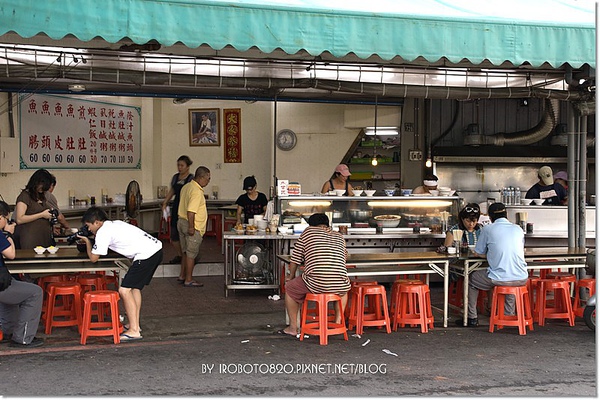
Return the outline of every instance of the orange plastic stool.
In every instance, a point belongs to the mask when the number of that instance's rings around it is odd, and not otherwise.
[[[83,300],[84,304],[83,325],[81,332],[81,344],[85,346],[88,336],[113,336],[113,340],[115,344],[120,343],[120,335],[123,329],[120,323],[118,306],[119,296],[117,291],[102,290],[100,291],[91,291],[84,294]],[[96,303],[104,304],[109,302],[110,317],[110,321],[106,322],[92,322],[92,306]]]
[[[48,299],[46,311],[45,334],[50,334],[53,327],[64,327],[76,325],[81,332],[82,315],[81,300],[81,288],[78,283],[70,282],[56,282],[48,284]],[[63,301],[63,306],[56,306],[56,300],[58,296],[73,296],[72,302]],[[67,319],[61,320],[55,320],[54,317],[64,317]],[[71,306],[66,306],[68,302]]]
[[[87,292],[92,291],[106,290],[106,284],[104,275],[95,273],[82,273],[77,276],[77,283],[79,283],[81,287],[82,307],[83,305],[83,297]],[[94,308],[92,312],[98,319],[98,321],[102,321],[104,313],[104,308],[101,304]]]
[[[557,279],[562,281],[566,281],[574,285],[569,285],[571,289],[570,293],[572,293],[576,282],[577,282],[577,278],[575,274],[567,272],[551,271],[546,274],[546,279]],[[554,298],[554,302],[558,302],[557,303],[556,307],[561,307],[560,302],[562,297],[555,294]]]
[[[42,311],[40,319],[41,321],[45,321],[45,317],[46,317],[45,313],[47,305],[47,300],[48,296],[47,287],[49,283],[63,282],[68,281],[68,276],[65,274],[59,274],[55,275],[49,275],[38,278],[37,283],[43,290],[43,300]]]
[[[221,214],[208,214],[207,228],[204,236],[209,236],[216,237],[217,242],[220,246],[222,239],[222,231]]]
[[[538,315],[537,306],[539,294],[539,281],[543,278],[536,276],[531,276],[527,281],[527,287],[529,294],[531,309],[533,317],[534,322],[538,322]]]
[[[549,279],[540,279],[537,303],[538,322],[540,326],[544,326],[545,322],[545,319],[568,319],[570,326],[574,326],[574,315],[570,297],[570,289],[569,282],[563,280]],[[554,292],[555,300],[553,308],[549,306],[546,298],[549,291]]]
[[[582,305],[582,300],[580,294],[581,290],[587,289],[589,298],[595,294],[596,280],[592,278],[584,278],[586,279],[581,279],[577,282],[575,290],[575,296],[573,304],[573,309],[575,316],[582,318],[585,307],[586,304]]]
[[[380,285],[359,285],[350,290],[355,290],[354,300],[351,306],[349,320],[349,330],[356,326],[356,334],[362,334],[365,326],[376,326],[378,327],[385,326],[387,334],[391,333],[387,302],[386,292],[384,286]],[[369,314],[365,313],[365,301],[368,296],[376,296],[374,303],[376,308],[374,314]]]
[[[392,299],[393,306],[391,307],[394,311],[392,315],[392,325],[395,332],[398,326],[403,327],[408,324],[413,326],[420,325],[422,333],[427,333],[429,329],[434,329],[434,321],[431,309],[430,292],[429,286],[423,283],[415,283],[410,282],[406,283],[400,283],[394,297]]]
[[[392,286],[390,299],[390,307],[389,312],[390,316],[394,315],[396,308],[398,304],[399,288],[401,284],[422,284],[423,282],[418,279],[396,279]]]
[[[305,334],[319,335],[320,339],[320,345],[327,345],[329,335],[344,334],[344,340],[348,341],[347,331],[343,313],[341,313],[341,323],[338,324],[329,320],[328,315],[328,302],[335,302],[341,311],[342,304],[340,296],[332,293],[316,294],[308,293],[305,298],[303,309],[301,330],[300,337],[301,342],[304,338]],[[316,322],[307,322],[308,313],[308,302],[316,302],[318,313]]]
[[[506,326],[517,326],[519,329],[519,335],[525,335],[527,326],[532,332],[533,328],[533,319],[529,294],[526,286],[495,286],[492,298],[492,307],[490,319],[489,332],[494,333],[494,327],[497,326],[499,330]],[[515,295],[515,316],[504,315],[504,311],[505,297],[508,295]]]
[[[346,306],[345,313],[345,317],[348,318],[350,314],[351,304],[357,301],[357,296],[358,292],[355,288],[358,286],[373,285],[378,285],[378,281],[361,281],[355,280],[351,282],[351,289],[348,294],[348,300]],[[377,300],[372,296],[369,297],[371,298],[367,298],[367,305],[365,309],[365,313],[374,314],[377,306],[376,305]]]
[[[166,221],[165,219],[161,217],[160,220],[159,224],[158,239],[161,240],[169,240],[170,243],[171,233],[171,217],[169,216]]]
[[[449,286],[449,290],[448,299],[449,303],[457,307],[462,307],[463,303],[464,291],[464,278],[460,278],[456,281],[450,282]]]

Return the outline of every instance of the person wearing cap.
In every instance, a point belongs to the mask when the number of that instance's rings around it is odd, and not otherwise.
[[[243,223],[248,223],[248,220],[256,215],[262,214],[265,212],[268,200],[265,194],[257,191],[257,182],[254,176],[249,176],[244,179],[243,188],[246,192],[238,197],[235,203],[237,206],[237,224],[242,224],[242,211],[244,215]]]
[[[555,183],[551,167],[547,166],[544,166],[539,169],[538,174],[539,181],[528,190],[525,197],[527,199],[545,199],[542,205],[561,205],[565,204],[567,196],[566,190],[560,183]]]
[[[345,196],[351,196],[353,188],[348,179],[351,174],[347,165],[343,164],[339,164],[336,168],[331,178],[322,186],[321,193],[326,193],[330,191],[337,190],[345,190]]]
[[[506,209],[504,203],[493,203],[487,208],[492,224],[483,227],[474,251],[477,256],[487,257],[488,269],[477,270],[470,274],[468,294],[468,310],[467,327],[478,327],[477,298],[480,290],[489,290],[497,286],[521,286],[526,285],[528,277],[524,255],[524,232],[519,226],[508,221]],[[515,297],[510,295],[506,297],[504,308],[506,315],[515,315]],[[463,326],[463,319],[455,321],[457,325]]]
[[[293,248],[290,265],[285,277],[285,304],[289,319],[289,326],[279,330],[278,334],[297,337],[298,333],[298,313],[307,293],[319,294],[324,293],[335,293],[341,297],[341,309],[336,307],[335,323],[341,323],[342,314],[347,302],[347,294],[350,289],[350,281],[347,274],[346,261],[348,255],[345,240],[342,234],[333,230],[329,225],[329,219],[323,212],[311,215],[308,221],[309,226],[302,233]],[[304,264],[303,272],[300,276],[296,276],[297,268]]]
[[[414,189],[413,188],[412,194],[429,194],[431,189],[432,190],[437,190],[438,184],[438,178],[437,176],[432,174],[427,174],[429,175],[426,175],[423,181],[423,185],[419,186]]]

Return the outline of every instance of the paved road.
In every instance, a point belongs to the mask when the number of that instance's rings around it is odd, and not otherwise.
[[[437,327],[428,334],[423,334],[411,327],[389,335],[371,328],[360,338],[350,336],[348,343],[337,337],[331,337],[329,346],[320,346],[315,336],[302,342],[272,333],[281,326],[281,310],[251,314],[240,312],[204,314],[199,316],[153,317],[144,319],[145,339],[139,342],[114,345],[102,338],[91,340],[88,346],[79,346],[76,333],[53,335],[47,346],[27,352],[0,345],[0,394],[7,396],[149,396],[154,395],[203,396],[392,396],[597,396],[595,335],[578,319],[576,327],[568,327],[566,323],[553,321],[520,337],[514,327],[490,334],[485,326],[474,329],[453,327],[445,329]]]

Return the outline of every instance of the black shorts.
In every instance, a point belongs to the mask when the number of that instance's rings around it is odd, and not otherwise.
[[[122,281],[120,286],[128,288],[143,289],[144,286],[149,284],[157,268],[162,261],[163,255],[163,250],[161,249],[149,258],[144,260],[140,260],[134,261]]]
[[[170,233],[170,237],[171,241],[179,242],[180,240],[179,231],[178,233],[177,225],[178,217],[177,210],[173,208],[171,208]]]

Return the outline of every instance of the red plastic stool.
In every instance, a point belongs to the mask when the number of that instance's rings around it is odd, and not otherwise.
[[[91,291],[84,294],[83,300],[84,304],[83,325],[81,332],[81,344],[85,346],[88,336],[113,336],[113,340],[115,344],[120,343],[120,335],[123,329],[120,323],[118,306],[119,296],[117,291],[102,290],[100,291]],[[92,322],[92,309],[93,304],[104,304],[109,302],[110,317],[110,321],[106,322]]]
[[[45,317],[46,317],[45,313],[47,305],[47,300],[48,296],[47,287],[49,283],[64,282],[68,280],[68,276],[65,274],[59,274],[55,275],[49,275],[38,278],[37,283],[43,290],[43,300],[42,311],[40,319],[41,321],[45,321]]]
[[[345,313],[345,317],[348,318],[350,314],[351,304],[357,301],[357,296],[358,292],[355,288],[358,286],[373,285],[378,285],[378,281],[359,281],[355,280],[351,282],[351,288],[348,294],[348,300],[346,306]],[[365,313],[374,314],[377,306],[376,305],[377,300],[373,296],[367,297],[367,305],[365,309]]]
[[[533,319],[529,294],[526,286],[495,286],[492,298],[492,307],[490,319],[489,332],[494,333],[494,325],[501,329],[505,326],[517,326],[519,329],[519,335],[525,335],[527,326],[532,332],[533,328]],[[515,316],[504,315],[504,311],[505,297],[508,295],[515,295]]]
[[[53,327],[64,327],[76,325],[81,332],[82,313],[81,302],[81,288],[78,283],[70,282],[56,282],[48,284],[48,299],[46,311],[45,334],[50,334]],[[56,300],[58,296],[73,296],[72,302],[63,301],[64,306],[56,306]],[[61,320],[55,320],[54,317],[64,317],[67,319]],[[67,302],[70,306],[66,306]]]
[[[330,293],[320,294],[316,294],[308,293],[305,298],[302,316],[300,338],[301,342],[304,338],[304,334],[319,335],[320,339],[320,345],[327,345],[329,335],[344,334],[344,340],[348,341],[347,331],[343,314],[341,312],[341,323],[337,324],[328,320],[328,302],[336,302],[341,311],[342,305],[340,295]],[[307,312],[309,302],[316,302],[318,313],[316,322],[306,322],[308,317]]]
[[[545,319],[568,319],[570,326],[574,326],[574,315],[571,303],[569,282],[563,280],[549,279],[540,279],[537,303],[538,322],[540,326],[544,326],[545,322]],[[554,306],[552,307],[548,304],[546,298],[549,291],[553,291],[555,298]]]
[[[539,294],[539,281],[543,278],[536,276],[531,276],[527,281],[527,287],[529,294],[531,309],[533,317],[534,322],[538,322],[538,316],[537,305]]]
[[[395,293],[395,297],[392,297],[392,308],[394,311],[392,315],[392,325],[395,332],[398,326],[403,327],[408,324],[412,326],[421,325],[421,333],[427,333],[429,329],[434,329],[434,321],[431,309],[430,292],[429,286],[423,283],[415,283],[410,282],[406,283],[399,283],[397,291]]]
[[[398,303],[399,289],[401,284],[422,284],[423,282],[418,279],[396,279],[392,286],[390,298],[391,298],[390,302],[390,306],[389,313],[392,317],[394,314]]]
[[[355,290],[354,299],[350,308],[349,325],[349,330],[356,326],[356,334],[362,334],[365,326],[375,326],[380,327],[385,326],[387,333],[391,333],[387,302],[386,292],[384,286],[380,285],[359,285],[350,290]],[[365,313],[365,301],[368,296],[376,296],[374,302],[375,308],[375,314]]]
[[[488,301],[488,297],[489,295],[487,290],[482,290],[480,289],[478,293],[477,304],[477,309],[478,309],[480,313],[484,313],[486,309],[486,305]]]
[[[171,233],[171,217],[169,216],[166,221],[165,219],[161,217],[160,220],[159,224],[158,239],[161,240],[169,240],[170,243]]]
[[[573,304],[573,309],[575,316],[582,318],[585,307],[585,303],[582,306],[581,291],[587,289],[588,293],[588,298],[595,294],[596,280],[592,278],[584,278],[586,279],[581,279],[577,282],[575,290],[575,298]],[[587,303],[587,300],[584,302]]]
[[[450,282],[449,286],[449,290],[448,299],[449,303],[457,307],[462,307],[463,303],[464,293],[464,278],[460,278],[456,281]]]
[[[221,246],[222,236],[222,231],[221,214],[208,214],[207,228],[204,236],[209,236],[216,237],[217,243]]]
[[[575,274],[567,272],[551,271],[546,274],[546,279],[557,279],[562,281],[566,281],[574,285],[569,285],[571,289],[569,293],[572,293],[576,282],[577,282],[577,278]],[[554,298],[554,302],[558,302],[557,307],[561,307],[560,302],[562,297],[555,294]]]
[[[94,291],[106,290],[106,284],[104,275],[95,273],[82,273],[77,276],[77,283],[81,284],[81,289],[82,305],[83,307],[83,297],[87,292]],[[104,310],[105,312],[103,305],[97,305],[97,307],[93,309],[92,313],[98,318],[98,322],[103,320]]]

